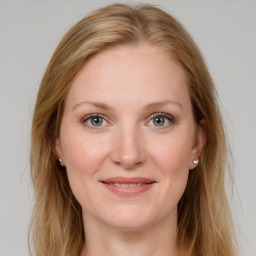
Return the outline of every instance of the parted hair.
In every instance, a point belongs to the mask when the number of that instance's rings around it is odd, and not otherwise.
[[[86,241],[83,226],[81,206],[75,198],[70,188],[65,168],[57,164],[53,151],[53,145],[59,134],[65,98],[73,80],[84,64],[90,57],[107,49],[119,45],[129,45],[135,47],[140,44],[149,44],[163,48],[180,63],[185,72],[195,120],[198,124],[203,118],[205,120],[206,142],[200,158],[200,162],[196,169],[190,172],[187,185],[184,193],[178,204],[178,227],[177,242],[180,247],[185,249],[186,256],[236,256],[236,242],[231,213],[225,190],[225,176],[229,175],[227,159],[227,147],[223,125],[214,85],[205,63],[199,50],[192,38],[179,22],[166,12],[156,7],[149,5],[130,6],[122,4],[113,4],[97,10],[85,17],[71,28],[65,35],[57,47],[52,57],[41,82],[34,110],[31,139],[31,174],[34,191],[34,207],[31,219],[29,234],[30,251],[35,256],[79,256]]]

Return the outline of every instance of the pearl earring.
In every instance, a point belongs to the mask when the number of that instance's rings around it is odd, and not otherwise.
[[[194,164],[198,165],[199,161],[199,159],[200,158],[196,157],[195,158],[193,161]]]
[[[63,168],[64,164],[63,166],[63,161],[60,157],[58,160],[58,161],[61,167],[62,166]]]

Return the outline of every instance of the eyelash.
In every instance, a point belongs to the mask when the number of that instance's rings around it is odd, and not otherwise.
[[[90,129],[100,129],[101,127],[102,126],[96,127],[98,126],[88,125],[86,123],[87,121],[91,119],[92,121],[92,118],[101,118],[106,122],[109,124],[106,120],[106,119],[105,115],[99,114],[100,113],[96,113],[94,114],[90,114],[84,117],[81,122],[87,126],[85,127],[88,127]]]
[[[169,128],[170,125],[171,124],[175,124],[176,122],[175,118],[172,116],[166,113],[162,112],[157,112],[159,113],[155,113],[150,116],[150,120],[151,122],[154,118],[161,117],[162,117],[168,120],[169,124],[169,125],[159,126],[155,126],[155,127],[163,129],[165,128]]]
[[[93,118],[102,118],[108,125],[109,123],[106,119],[105,115],[104,115],[97,113],[93,113],[95,114],[90,114],[84,117],[81,121],[84,124],[90,129],[100,129],[102,127],[101,125],[97,127],[97,126],[90,125],[86,124],[87,121]],[[149,118],[149,122],[148,120],[147,124],[155,118],[160,117],[162,117],[168,120],[169,123],[174,124],[176,123],[176,121],[174,117],[166,113],[160,112],[152,114]],[[165,126],[167,125],[159,126],[155,125],[155,127],[162,129],[167,128],[171,125],[169,124],[169,125]],[[152,126],[154,126],[153,124]]]

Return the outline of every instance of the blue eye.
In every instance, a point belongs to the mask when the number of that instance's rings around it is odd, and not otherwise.
[[[154,115],[152,119],[150,120],[149,125],[151,125],[159,127],[164,127],[170,125],[170,123],[174,123],[174,118],[171,116],[167,114],[163,113],[159,113],[155,115]]]
[[[84,118],[83,123],[85,123],[87,126],[92,127],[100,127],[106,125],[107,125],[107,121],[102,117],[98,115],[92,115],[86,118]]]
[[[156,117],[154,118],[153,119],[153,124],[156,126],[164,126],[164,125],[166,122],[166,118],[164,117]]]

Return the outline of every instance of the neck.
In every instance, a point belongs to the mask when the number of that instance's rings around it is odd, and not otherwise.
[[[177,218],[173,219],[174,218],[165,219],[161,220],[157,223],[139,230],[127,230],[117,229],[98,222],[87,216],[84,218],[86,243],[83,249],[81,256],[93,256],[97,255],[112,256],[126,256],[130,255],[137,256],[178,256],[179,254],[176,242],[177,228]]]

